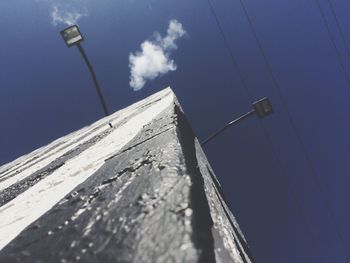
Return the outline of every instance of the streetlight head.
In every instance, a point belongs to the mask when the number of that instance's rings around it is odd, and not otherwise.
[[[265,97],[266,98],[264,98],[253,103],[253,105],[256,115],[260,118],[266,117],[268,115],[272,113],[273,113],[273,108],[271,103],[269,99]]]
[[[65,29],[60,32],[64,40],[68,47],[70,47],[73,45],[77,44],[82,41],[84,40],[82,35],[77,25],[73,25]]]

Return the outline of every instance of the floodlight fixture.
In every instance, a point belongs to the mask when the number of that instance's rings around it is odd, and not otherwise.
[[[267,97],[264,98],[259,100],[253,103],[253,105],[256,115],[260,118],[266,117],[272,113],[273,113],[273,109],[272,105],[270,101]]]
[[[273,109],[272,105],[270,101],[267,97],[264,98],[259,100],[253,103],[253,109],[237,118],[231,121],[225,125],[225,126],[218,130],[213,134],[203,141],[201,143],[202,146],[213,139],[229,127],[245,119],[250,116],[254,115],[255,114],[260,118],[266,117],[272,113],[273,113]]]
[[[75,45],[77,46],[87,65],[90,72],[96,88],[97,93],[103,108],[105,115],[106,116],[110,115],[106,104],[95,73],[91,63],[90,62],[81,44],[81,43],[84,39],[77,25],[73,25],[65,29],[60,32],[64,40],[68,47]],[[109,126],[112,127],[112,123],[109,123]]]
[[[64,40],[68,47],[70,47],[79,43],[83,41],[84,39],[77,25],[73,25],[65,29],[60,32]]]

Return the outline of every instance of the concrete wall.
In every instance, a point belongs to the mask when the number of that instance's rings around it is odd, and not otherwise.
[[[237,223],[225,203],[221,188],[172,91],[168,88],[131,106],[78,131],[61,138],[46,146],[39,149],[0,168],[0,262],[204,262],[253,262],[246,243]],[[112,122],[113,128],[108,127],[108,122]]]

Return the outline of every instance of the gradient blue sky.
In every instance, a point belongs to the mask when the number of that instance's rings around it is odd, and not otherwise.
[[[79,12],[85,15],[77,21],[85,38],[83,45],[92,62],[111,111],[116,111],[170,85],[175,92],[198,138],[203,139],[227,122],[251,109],[252,101],[268,95],[275,108],[275,114],[261,121],[253,117],[230,129],[205,147],[207,155],[222,184],[232,210],[239,222],[258,263],[330,262],[343,263],[350,261],[350,189],[349,167],[350,133],[349,114],[350,84],[347,79],[350,74],[350,57],[330,8],[329,1],[333,4],[346,40],[350,44],[349,2],[345,0],[319,0],[346,71],[342,69],[315,0],[243,0],[249,13],[278,85],[274,84],[248,23],[239,0],[211,0],[252,98],[248,96],[213,17],[206,0],[150,0],[146,1],[128,0],[77,0],[67,1],[31,0],[2,0],[0,4],[0,120],[0,164],[6,163],[55,139],[102,118],[103,113],[87,68],[76,47],[68,49],[58,33],[67,26],[62,23],[53,23],[51,15],[55,4],[64,12]],[[135,92],[130,86],[129,54],[140,50],[141,43],[152,38],[155,30],[164,36],[171,19],[177,19],[188,33],[176,42],[179,47],[170,54],[178,69],[148,82],[141,90]]]

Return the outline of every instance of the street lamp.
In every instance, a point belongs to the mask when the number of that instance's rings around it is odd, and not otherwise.
[[[81,43],[84,39],[77,25],[73,25],[65,29],[60,32],[64,40],[68,47],[75,45],[77,46],[85,61],[92,76],[96,89],[98,95],[104,111],[106,117],[107,116],[109,115],[108,109],[102,94],[99,84],[97,80],[96,75],[90,62],[81,44]],[[112,127],[112,123],[109,123],[109,126]]]
[[[84,39],[78,27],[79,26],[74,25],[65,29],[60,32],[64,40],[68,47],[70,47],[76,44],[78,44],[82,41],[84,40]]]
[[[261,118],[265,117],[270,114],[273,113],[273,109],[272,105],[270,101],[267,97],[264,98],[259,100],[253,103],[254,111],[259,118]]]
[[[222,128],[217,131],[202,142],[201,143],[202,147],[204,145],[214,138],[226,129],[231,126],[237,123],[250,116],[255,114],[260,118],[266,117],[272,113],[273,113],[273,108],[271,103],[269,99],[265,97],[265,98],[259,100],[253,103],[253,109],[245,114],[236,119],[235,119],[228,123]]]

